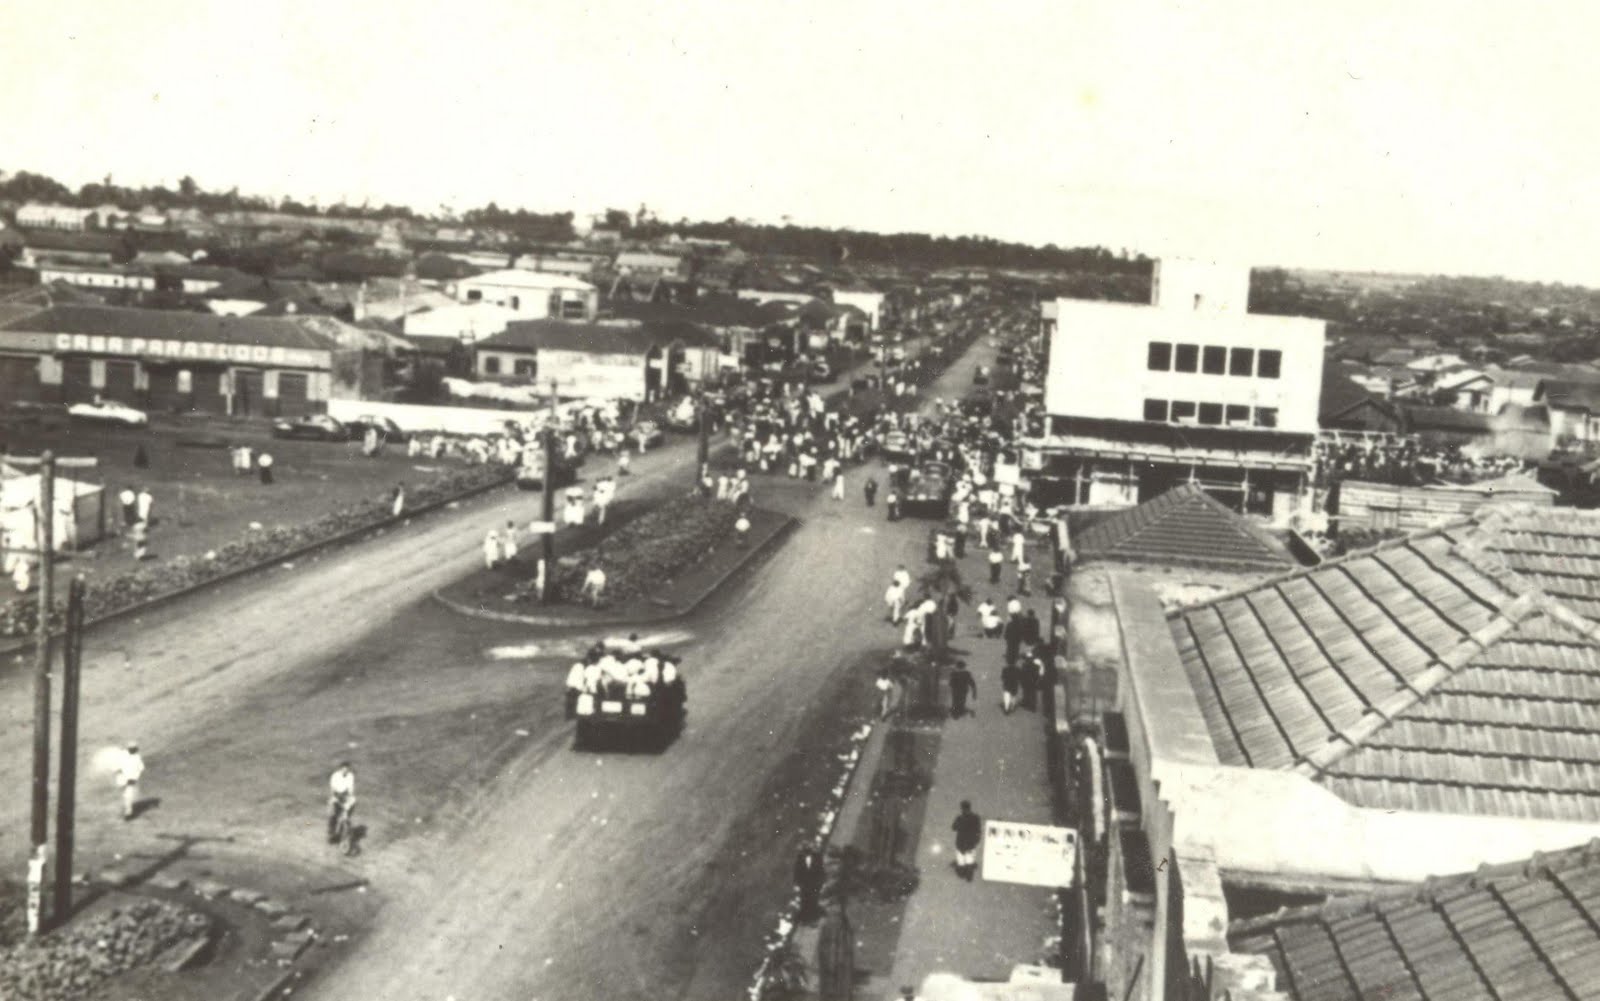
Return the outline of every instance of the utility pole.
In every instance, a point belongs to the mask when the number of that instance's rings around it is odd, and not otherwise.
[[[58,926],[71,914],[75,823],[75,795],[78,742],[79,700],[83,644],[85,579],[80,573],[72,580],[69,592],[63,650],[63,678],[57,800],[56,845],[57,863],[54,875],[54,896],[51,910],[52,924]]]
[[[542,519],[549,528],[554,524],[554,483],[557,429],[557,380],[552,378],[550,382],[550,415],[544,430],[544,474],[542,480]],[[554,528],[542,534],[542,558],[543,570],[540,603],[549,603],[555,573],[554,556]]]
[[[42,908],[43,881],[48,837],[48,795],[50,754],[51,658],[50,628],[52,611],[54,490],[55,456],[47,450],[41,460],[37,536],[40,575],[34,687],[34,734],[31,827],[32,856],[30,860],[27,922],[30,936],[43,932]]]
[[[700,485],[708,469],[709,457],[709,407],[704,393],[702,392],[697,403],[698,420],[698,434],[697,457],[695,476],[695,482],[697,489]]]

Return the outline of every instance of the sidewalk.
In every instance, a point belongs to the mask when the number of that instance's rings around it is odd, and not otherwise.
[[[918,986],[931,973],[947,971],[970,980],[1006,982],[1017,964],[1037,964],[1046,954],[1044,942],[1058,933],[1053,889],[983,880],[982,873],[970,884],[955,874],[952,824],[964,799],[985,819],[1048,825],[1053,822],[1046,758],[1045,720],[1039,712],[1019,709],[1007,717],[1000,710],[1000,672],[1004,659],[1004,641],[984,639],[976,631],[976,614],[964,606],[952,648],[961,651],[978,684],[977,715],[946,721],[914,859],[922,875],[919,888],[908,901],[892,979],[894,984]],[[1016,581],[1009,565],[1000,585],[990,586],[982,553],[969,546],[967,557],[957,562],[977,604],[986,594],[1002,606]],[[1050,598],[1036,593],[1023,601],[1048,627]],[[1030,557],[1036,566],[1047,562],[1036,544]]]

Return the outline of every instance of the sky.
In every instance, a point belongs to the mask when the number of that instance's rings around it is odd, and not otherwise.
[[[205,187],[308,199],[407,203],[424,212],[496,204],[584,214],[645,204],[661,218],[726,219],[956,234],[1301,267],[1484,274],[1600,285],[1600,146],[1589,105],[1600,92],[1600,62],[1591,53],[1600,4],[1485,0],[1179,3],[1174,0],[975,2],[840,0],[645,3],[503,0],[295,2],[8,0],[0,77],[0,169],[46,172],[74,186],[110,174],[121,184],[173,184],[187,173]]]

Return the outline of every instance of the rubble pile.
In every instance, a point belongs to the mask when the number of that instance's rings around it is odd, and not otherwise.
[[[37,941],[18,942],[0,951],[0,998],[27,998],[36,1001],[73,1001],[86,996],[99,982],[151,961],[178,942],[209,933],[211,921],[206,915],[162,901],[140,901],[86,918]]]

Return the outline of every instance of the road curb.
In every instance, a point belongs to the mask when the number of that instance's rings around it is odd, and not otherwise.
[[[445,596],[442,589],[432,592],[433,599],[451,611],[464,616],[486,620],[555,628],[573,628],[660,624],[686,617],[694,612],[741,572],[761,559],[785,540],[801,522],[789,515],[782,524],[764,540],[749,550],[743,558],[728,568],[690,601],[665,609],[659,614],[591,618],[557,615],[541,615],[533,613],[503,612],[474,606]]]
[[[510,471],[505,479],[474,487],[459,494],[423,505],[397,516],[388,516],[378,522],[346,531],[306,545],[268,560],[236,569],[102,614],[85,622],[86,629],[130,615],[150,610],[208,588],[238,580],[281,564],[345,544],[360,541],[362,537],[405,524],[413,519],[427,515],[452,505],[510,485],[514,482],[514,471]],[[0,656],[31,650],[35,645],[34,640],[11,637],[0,642]],[[52,637],[59,637],[59,632],[52,632]]]

